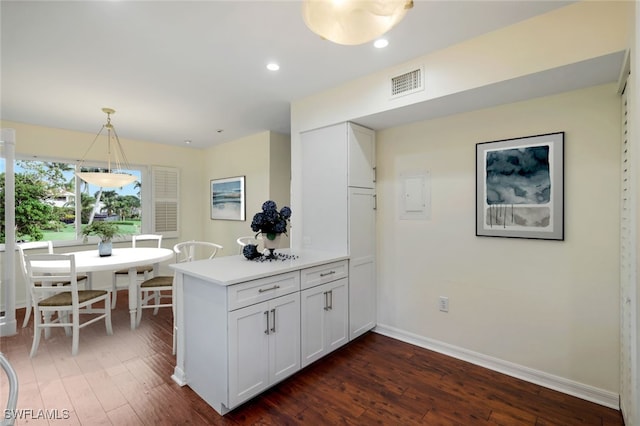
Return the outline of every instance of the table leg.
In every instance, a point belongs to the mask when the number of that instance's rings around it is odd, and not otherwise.
[[[137,300],[137,271],[136,267],[131,267],[133,268],[129,268],[128,274],[129,278],[129,284],[128,293],[130,316],[130,326],[133,331],[136,327],[136,322]]]

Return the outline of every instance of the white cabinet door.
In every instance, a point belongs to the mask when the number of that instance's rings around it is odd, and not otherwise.
[[[300,370],[300,330],[299,326],[300,304],[300,294],[298,292],[229,312],[229,408],[232,408],[260,393],[271,385]]]
[[[325,345],[328,353],[336,349],[345,344],[349,341],[348,318],[349,314],[348,310],[349,306],[348,299],[348,279],[344,278],[327,284],[329,291],[328,297],[329,301],[329,306],[326,312],[327,319],[326,324]]]
[[[305,367],[325,354],[325,313],[328,303],[327,294],[327,284],[307,289],[301,292],[301,337],[302,367]]]
[[[269,337],[268,330],[269,302],[264,302],[259,304],[249,306],[229,313],[229,408],[233,407],[246,400],[258,394],[269,386]]]
[[[376,310],[377,298],[375,260],[375,207],[374,190],[359,188],[349,188],[349,210],[350,214],[349,229],[349,328],[350,340],[373,328],[376,323]]]
[[[304,248],[330,251],[341,254],[347,252],[347,156],[347,136],[346,123],[327,127],[307,132],[301,134],[302,168],[302,190],[303,190],[301,219],[302,225],[302,242]]]
[[[371,130],[352,123],[348,123],[348,186],[353,187],[374,188],[375,184],[375,133]]]
[[[271,316],[269,323],[269,358],[270,362],[269,375],[270,384],[273,384],[287,377],[300,369],[300,294],[298,292],[277,298],[270,301],[269,312]]]
[[[374,258],[363,258],[356,261],[350,261],[349,291],[350,295],[349,300],[349,336],[351,340],[361,335],[375,327],[376,323],[376,305],[377,301],[375,279],[375,263]]]
[[[301,292],[302,358],[302,367],[306,366],[348,342],[348,278],[344,278],[308,289]]]

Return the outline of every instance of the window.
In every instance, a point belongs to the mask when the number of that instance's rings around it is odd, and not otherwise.
[[[122,188],[100,188],[86,183],[75,176],[76,165],[70,162],[51,160],[15,159],[16,223],[16,240],[21,241],[48,240],[59,241],[77,241],[82,239],[80,227],[98,219],[118,222],[121,235],[137,234],[151,229],[149,219],[143,215],[143,184],[147,170],[140,168],[127,171],[138,178],[135,182]],[[0,162],[0,218],[1,224],[0,229],[4,229],[4,184],[5,164]],[[0,236],[0,243],[4,243],[4,232]]]

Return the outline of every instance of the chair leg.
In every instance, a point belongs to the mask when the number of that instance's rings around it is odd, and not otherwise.
[[[73,356],[77,355],[78,351],[79,343],[79,328],[74,319],[74,323],[72,327],[73,328],[72,345],[72,356]]]
[[[42,330],[40,326],[40,317],[41,313],[37,307],[34,307],[34,334],[32,348],[30,353],[30,357],[33,357],[36,353],[38,348]]]
[[[142,289],[138,293],[137,301],[136,320],[136,326],[138,326],[141,322],[143,298],[145,293]]]
[[[79,342],[79,329],[80,331],[79,323],[80,321],[79,316],[79,310],[76,305],[72,311],[72,356],[76,356],[78,352]]]
[[[157,315],[159,309],[158,305],[160,304],[161,296],[159,291],[155,291],[154,294],[155,305],[156,305],[153,312],[153,315]]]
[[[51,322],[52,313],[48,312],[46,312],[42,314],[43,320],[43,324],[45,325]],[[45,327],[44,334],[45,339],[49,339],[50,337],[51,330],[49,327]]]
[[[29,322],[32,310],[32,302],[31,297],[28,293],[27,295],[26,302],[26,307],[25,316],[23,322],[22,328],[26,328]]]
[[[113,273],[112,288],[111,308],[111,309],[115,309],[117,301],[117,274]]]
[[[105,300],[105,322],[106,330],[108,335],[113,335],[112,323],[111,320],[111,313],[110,298],[108,295]]]
[[[58,313],[58,317],[60,322],[69,323],[69,315],[68,311],[59,311]],[[72,328],[68,326],[65,326],[64,329],[65,331],[65,335],[69,336],[72,335]]]

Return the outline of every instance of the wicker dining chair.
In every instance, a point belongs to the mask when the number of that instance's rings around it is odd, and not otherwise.
[[[113,310],[116,307],[118,290],[127,289],[128,287],[128,276],[129,270],[125,268],[125,269],[116,270],[113,275],[112,282],[112,299],[111,304]],[[139,243],[150,241],[153,245],[155,247],[161,248],[162,240],[162,235],[156,234],[141,234],[139,235],[132,235],[132,247],[135,248],[142,245]],[[153,265],[148,265],[137,266],[137,276],[140,281],[144,281],[151,278],[153,271]],[[126,285],[118,286],[118,279],[122,277],[126,278]]]
[[[168,276],[157,276],[141,282],[138,286],[137,325],[140,323],[143,309],[154,309],[154,315],[156,315],[159,308],[166,307],[171,307],[174,314],[173,353],[175,354],[176,348],[176,328],[174,288],[174,275]],[[176,263],[189,262],[200,259],[212,259],[221,250],[223,250],[223,246],[210,242],[192,240],[175,244],[173,248],[176,255]],[[163,304],[161,299],[171,299]]]
[[[36,354],[39,344],[42,330],[45,329],[45,339],[49,337],[51,327],[63,327],[67,333],[71,329],[72,341],[72,355],[76,355],[78,351],[80,328],[104,319],[108,336],[113,334],[111,321],[110,290],[78,290],[75,255],[53,254],[35,254],[25,256],[28,277],[34,313],[34,334],[32,347],[30,355],[32,357]],[[83,322],[80,321],[80,315],[90,314],[91,318]],[[69,286],[55,285],[62,281],[70,281]],[[94,307],[97,302],[102,302],[102,307]],[[53,314],[57,314],[54,320]]]
[[[28,288],[28,278],[26,266],[25,256],[33,250],[39,250],[46,249],[46,254],[54,254],[52,241],[38,241],[32,242],[21,243],[17,245],[19,252],[19,258],[23,277],[27,286],[26,305],[26,309],[22,327],[23,329],[28,325],[31,315],[32,307],[32,303]],[[86,285],[88,281],[88,276],[85,274],[78,274],[77,279],[78,283],[82,282]],[[56,285],[69,285],[70,281],[58,281]],[[40,285],[40,283],[36,283],[36,285]]]

